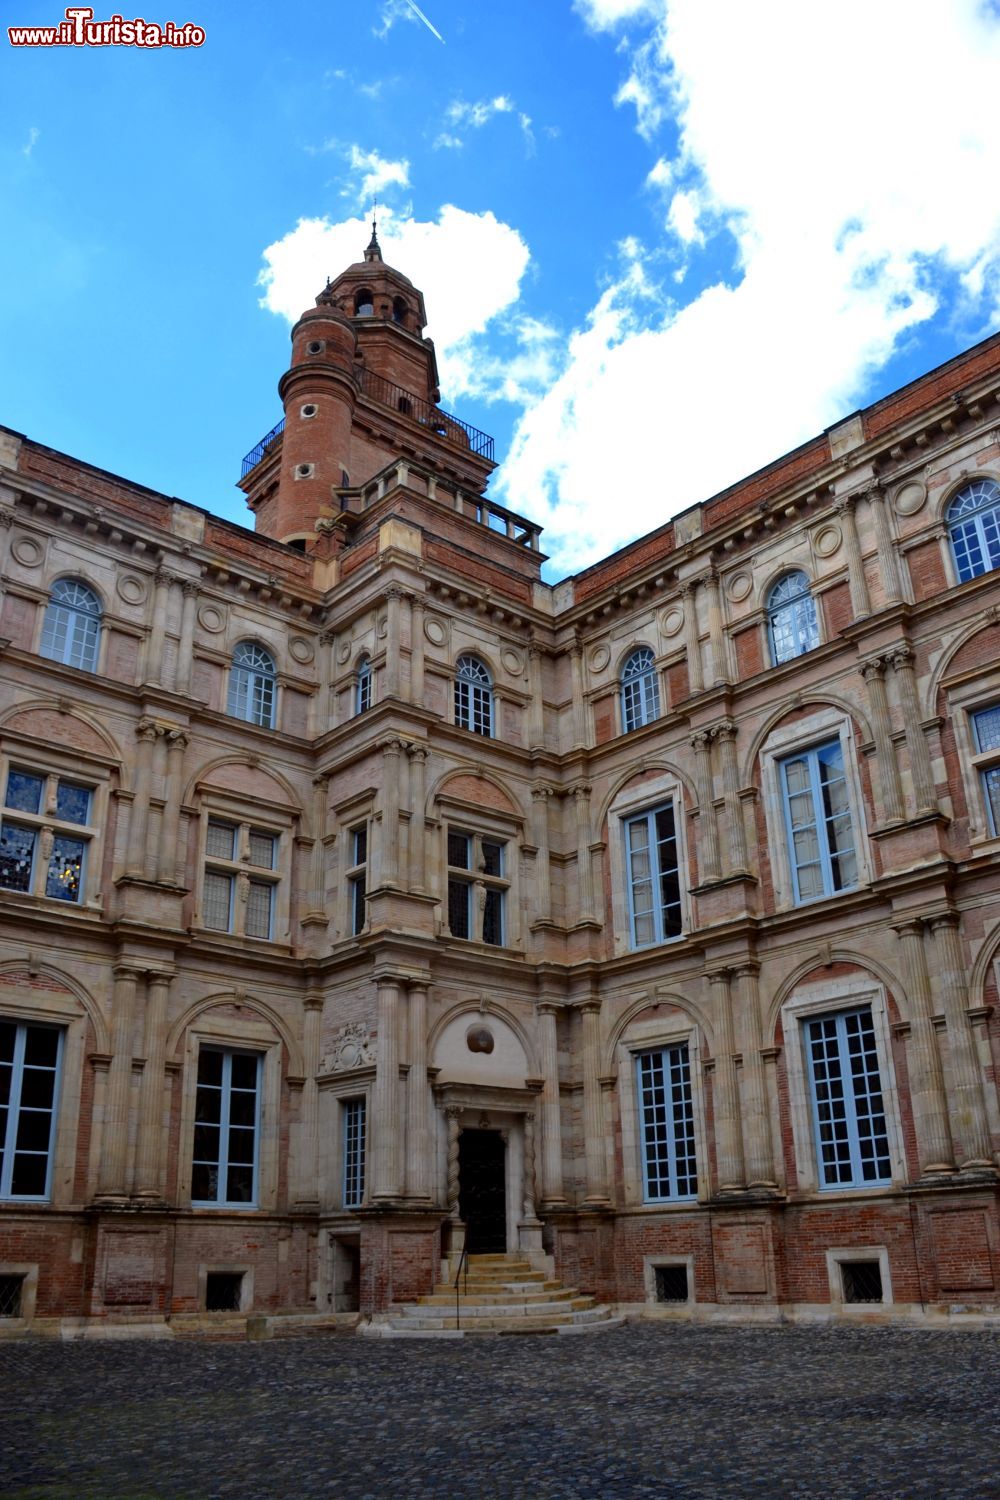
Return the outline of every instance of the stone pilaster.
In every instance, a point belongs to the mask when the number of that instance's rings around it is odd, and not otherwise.
[[[427,1179],[427,1166],[430,1147],[430,1111],[431,1103],[427,1072],[427,984],[412,981],[408,986],[409,1071],[407,1078],[407,1114],[405,1184],[407,1197],[423,1200],[429,1199],[429,1187]]]
[[[946,1022],[952,1070],[952,1089],[949,1099],[952,1138],[960,1147],[959,1164],[964,1169],[996,1169],[985,1105],[982,1072],[968,1015],[967,965],[963,957],[958,913],[946,913],[932,918],[928,925],[934,935],[935,951],[932,965]]]
[[[158,852],[154,850],[154,857],[159,857],[155,876],[161,883],[184,884],[187,870],[178,871],[178,853],[185,750],[188,744],[188,733],[180,728],[166,730],[164,736],[166,747],[166,788]]]
[[[915,919],[898,924],[895,929],[900,939],[904,986],[910,1012],[910,1032],[907,1055],[911,1100],[921,1176],[951,1172],[954,1164],[941,1060],[932,1018],[931,990],[921,920]]]
[[[544,1082],[541,1103],[542,1208],[565,1205],[562,1165],[562,1144],[557,1037],[557,1007],[549,1002],[538,1005],[539,1046],[542,1075]]]
[[[112,1055],[109,1067],[98,1179],[98,1196],[100,1200],[121,1201],[128,1197],[126,1174],[130,1108],[135,1000],[140,971],[131,965],[119,964],[114,968],[114,985],[112,1005]]]
[[[884,657],[874,657],[862,664],[861,672],[866,684],[871,711],[883,820],[889,824],[903,822],[904,808],[897,752],[892,736],[891,718],[885,680],[886,661]]]
[[[311,857],[309,909],[307,915],[311,921],[327,921],[326,906],[326,868],[327,840],[329,833],[329,784],[330,776],[327,772],[313,777],[313,841]]]
[[[338,721],[337,699],[333,685],[336,679],[337,665],[336,661],[337,639],[336,631],[324,629],[319,636],[320,656],[319,668],[320,672],[320,708],[317,713],[317,732],[324,733],[329,727],[335,727]]]
[[[409,874],[410,888],[414,893],[421,894],[426,891],[426,834],[425,817],[427,748],[419,744],[409,744],[408,751],[410,770]]]
[[[720,747],[723,788],[729,832],[729,873],[745,873],[748,868],[748,858],[746,833],[740,796],[738,763],[735,742],[738,729],[734,721],[726,720],[714,727],[713,735]]]
[[[712,1018],[716,1036],[715,1083],[713,1095],[718,1185],[721,1192],[741,1191],[745,1184],[745,1175],[740,1125],[740,1102],[734,1054],[735,1050],[730,971],[724,968],[708,975],[712,993]]]
[[[536,875],[534,897],[534,923],[543,923],[551,920],[550,850],[549,811],[551,799],[554,794],[552,787],[546,784],[539,784],[532,787],[533,837],[536,849],[535,870]]]
[[[762,1042],[758,975],[760,966],[754,959],[738,965],[734,971],[737,987],[737,1006],[739,1022],[739,1046],[743,1061],[742,1115],[746,1180],[749,1188],[773,1188],[776,1184],[769,1109],[761,1047]]]
[[[387,591],[387,616],[385,686],[385,697],[398,700],[401,696],[401,614],[403,598],[402,590],[392,585]]]
[[[726,644],[723,629],[719,578],[715,569],[709,569],[702,577],[707,603],[712,675],[713,684],[722,684],[728,681],[729,676],[726,659]]]
[[[703,883],[719,879],[721,874],[718,828],[714,803],[714,792],[711,763],[710,734],[706,731],[699,731],[690,736],[690,743],[695,755],[695,775],[699,802],[698,825],[699,881]]]
[[[837,501],[834,508],[840,522],[848,566],[848,579],[853,613],[856,620],[865,618],[871,614],[871,604],[857,529],[855,511],[856,497],[845,497]]]
[[[399,886],[399,820],[402,765],[401,756],[406,746],[402,740],[392,737],[378,742],[383,756],[382,795],[382,821],[381,864],[378,881],[379,885],[395,888]]]
[[[424,626],[425,606],[423,596],[419,594],[411,595],[410,626],[410,699],[417,708],[423,708],[425,687],[425,645]]]
[[[930,754],[925,733],[922,726],[913,661],[913,653],[908,645],[901,644],[889,653],[889,659],[895,674],[903,718],[917,817],[937,813],[938,807]]]
[[[529,685],[530,699],[528,711],[528,741],[529,751],[537,752],[545,748],[542,666],[542,648],[534,641],[529,648]]]
[[[144,1060],[139,1103],[139,1122],[135,1170],[135,1196],[141,1200],[156,1202],[162,1201],[164,1085],[166,1021],[168,998],[172,975],[159,971],[151,971],[147,976],[144,1052]]]
[[[536,1220],[535,1151],[535,1114],[529,1111],[524,1115],[523,1138],[523,1219],[530,1222]]]
[[[699,635],[696,594],[697,590],[697,580],[692,580],[681,584],[680,591],[683,603],[684,633],[689,685],[690,694],[700,693],[703,689],[704,682]]]
[[[582,1005],[583,1041],[583,1123],[586,1171],[586,1186],[585,1205],[604,1206],[608,1201],[603,1101],[600,1079],[600,1019],[601,1001],[591,1000]]]
[[[182,609],[176,680],[176,690],[183,694],[190,694],[192,686],[193,650],[196,615],[199,592],[199,583],[192,579],[186,579],[181,582],[182,598]]]
[[[400,984],[395,977],[380,977],[377,981],[378,1006],[376,1072],[373,1094],[372,1186],[370,1195],[373,1203],[394,1201],[400,1197],[399,1144],[399,1082],[398,1019]]]
[[[572,693],[572,744],[574,749],[586,747],[587,742],[584,691],[583,664],[583,647],[580,639],[577,635],[570,646]]]
[[[592,839],[590,815],[590,802],[591,788],[590,784],[580,783],[572,789],[575,813],[577,858],[577,898],[578,904],[577,921],[595,923],[594,887],[591,851],[590,847]]]
[[[878,562],[882,578],[886,604],[900,603],[903,597],[900,579],[899,564],[883,494],[879,486],[873,483],[866,492],[875,531]]]
[[[134,878],[142,878],[146,862],[149,825],[150,799],[153,768],[153,752],[159,731],[155,721],[149,718],[142,718],[135,729],[139,744],[137,759],[135,786],[128,833],[128,848],[126,862],[126,874]]]
[[[306,994],[303,1004],[303,1065],[304,1077],[300,1103],[300,1116],[296,1202],[300,1209],[318,1209],[319,1154],[319,1095],[317,1076],[320,1064],[323,1005],[322,996],[316,993]]]
[[[453,1224],[460,1224],[460,1153],[459,1146],[461,1106],[451,1105],[445,1108],[447,1131],[447,1205],[449,1217]]]
[[[146,667],[145,676],[147,681],[165,688],[172,686],[166,679],[165,641],[170,589],[174,580],[169,572],[161,568],[155,574],[151,610],[150,631],[147,641]]]

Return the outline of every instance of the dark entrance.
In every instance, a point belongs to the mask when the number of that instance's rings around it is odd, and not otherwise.
[[[483,1129],[464,1129],[459,1138],[460,1195],[459,1204],[461,1217],[466,1226],[466,1247],[469,1253],[504,1253],[507,1247],[506,1219],[505,1146],[499,1131]]]

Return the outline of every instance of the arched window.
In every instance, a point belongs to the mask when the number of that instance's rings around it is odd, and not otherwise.
[[[392,310],[392,318],[395,323],[401,326],[405,326],[407,318],[407,306],[405,300],[399,296],[393,299]]]
[[[624,731],[629,732],[657,719],[660,713],[659,690],[652,649],[641,646],[629,656],[624,665],[621,677],[622,720]]]
[[[768,597],[767,609],[772,661],[774,665],[782,664],[816,648],[819,644],[819,630],[815,604],[809,589],[809,580],[804,572],[796,571],[787,574],[774,585]]]
[[[91,672],[96,671],[100,633],[101,606],[96,594],[86,585],[75,579],[59,579],[53,586],[45,615],[40,650],[44,657]]]
[[[373,295],[370,289],[360,289],[356,296],[355,303],[355,316],[364,317],[370,317],[374,315]]]
[[[961,583],[1000,567],[1000,486],[991,479],[981,479],[968,484],[955,495],[946,512],[957,571]]]
[[[358,661],[355,690],[355,714],[362,714],[372,707],[372,669],[370,660],[366,655]]]
[[[491,676],[482,662],[472,655],[464,655],[457,660],[455,690],[455,722],[458,726],[487,737],[492,736],[493,701]]]
[[[238,644],[234,651],[228,691],[228,711],[231,716],[262,727],[273,728],[275,720],[276,686],[276,669],[274,660],[264,648],[253,642],[245,641]]]

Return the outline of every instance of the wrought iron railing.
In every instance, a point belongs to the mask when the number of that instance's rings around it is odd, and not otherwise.
[[[428,402],[399,386],[365,369],[362,376],[361,387],[362,393],[381,404],[409,417],[435,433],[461,445],[492,462],[494,457],[494,441],[492,437],[455,416]]]
[[[264,457],[282,435],[285,425],[284,416],[259,443],[245,455],[242,462],[241,477],[245,477]]]
[[[459,1264],[455,1276],[455,1324],[456,1330],[460,1330],[461,1324],[460,1302],[461,1280],[464,1266],[464,1293],[468,1294],[468,1280],[469,1256],[467,1248],[463,1245]]]

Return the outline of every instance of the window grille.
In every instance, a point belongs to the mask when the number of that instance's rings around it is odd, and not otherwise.
[[[206,1276],[205,1301],[206,1312],[225,1312],[240,1311],[242,1303],[242,1290],[244,1277],[242,1273],[208,1272]]]
[[[261,1060],[259,1055],[202,1046],[199,1053],[196,1098],[192,1175],[192,1202],[201,1205],[252,1207],[257,1205],[257,1156]]]
[[[249,833],[249,855],[251,864],[259,868],[271,870],[274,866],[275,845],[276,841],[273,835],[259,830],[251,829]]]
[[[74,579],[59,579],[53,586],[44,619],[39,653],[46,658],[90,672],[96,672],[100,632],[101,608],[97,595],[82,582]]]
[[[261,727],[273,728],[275,720],[276,680],[276,668],[273,658],[265,649],[253,642],[242,642],[235,647],[229,679],[228,711],[231,716]]]
[[[860,1303],[883,1303],[884,1297],[880,1263],[874,1260],[840,1262],[844,1302],[853,1304]]]
[[[673,804],[667,805],[624,820],[632,942],[635,948],[666,942],[682,933],[682,918],[678,845]]]
[[[803,903],[857,886],[858,875],[851,811],[841,743],[838,739],[790,757],[780,762],[795,902]]]
[[[773,586],[768,597],[768,620],[773,664],[779,665],[815,649],[819,644],[819,629],[815,603],[810,591],[808,578],[804,572],[796,571],[786,575]]]
[[[892,1179],[886,1118],[872,1015],[868,1008],[811,1019],[805,1025],[810,1069],[814,1123],[820,1182],[821,1187],[855,1187],[885,1183]]]
[[[654,1266],[656,1301],[662,1303],[686,1303],[689,1297],[688,1286],[688,1270],[685,1264]]]
[[[56,1027],[0,1020],[0,1199],[21,1199],[46,1200],[49,1194],[63,1032]]]
[[[493,736],[493,703],[492,680],[486,668],[478,658],[467,654],[459,658],[456,669],[455,692],[455,722],[457,726],[487,737]]]
[[[659,688],[652,649],[643,647],[633,652],[626,661],[621,675],[621,696],[623,729],[627,733],[657,719],[660,713]]]
[[[1000,487],[992,479],[980,479],[962,488],[949,505],[947,515],[953,553],[960,583],[1000,567]]]
[[[204,875],[203,896],[203,922],[205,927],[215,930],[229,932],[232,926],[234,877],[208,871]]]
[[[22,1303],[24,1275],[4,1274],[0,1276],[0,1318],[17,1319],[22,1316]]]
[[[345,1101],[343,1107],[344,1157],[343,1196],[345,1208],[359,1208],[363,1205],[365,1188],[366,1148],[366,1098]]]
[[[680,1045],[638,1054],[636,1060],[645,1200],[652,1201],[693,1198],[697,1191],[693,1106],[688,1045]]]

